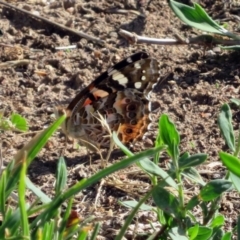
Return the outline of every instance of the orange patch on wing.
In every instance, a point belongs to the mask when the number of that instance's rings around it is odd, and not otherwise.
[[[88,99],[90,98],[87,98],[84,103],[83,106],[86,106],[92,103],[92,100]]]
[[[134,141],[134,140],[138,140],[143,134],[147,128],[149,122],[147,114],[140,119],[138,119],[138,121],[136,125],[133,125],[126,123],[119,126],[119,130],[118,131],[120,136],[122,136],[122,137],[121,141],[124,143],[128,143]]]

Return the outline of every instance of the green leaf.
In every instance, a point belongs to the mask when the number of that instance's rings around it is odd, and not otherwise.
[[[187,240],[189,239],[186,234],[186,233],[183,229],[178,226],[176,227],[172,227],[169,231],[169,233],[168,233],[171,239],[176,240]]]
[[[207,159],[207,154],[198,153],[200,154],[196,154],[184,159],[182,158],[179,159],[179,167],[182,169],[188,168],[200,165],[201,164]]]
[[[223,163],[227,168],[227,169],[233,173],[237,176],[240,177],[240,159],[239,159],[236,157],[230,154],[224,152],[220,152],[219,154],[220,158]]]
[[[200,203],[200,201],[198,197],[199,196],[193,196],[189,201],[186,206],[186,210],[191,210]]]
[[[177,189],[177,186],[175,182],[170,176],[169,174],[162,169],[157,165],[151,161],[146,157],[147,158],[144,158],[138,162],[136,162],[137,166],[138,166],[148,173],[157,176],[161,176],[168,185],[176,189]],[[113,139],[116,145],[120,147],[123,152],[128,156],[131,157],[135,155],[125,146],[122,143],[118,138],[116,132],[113,132]],[[161,146],[158,146],[159,152],[160,152],[167,147],[163,145],[159,145]],[[157,151],[156,154],[158,153]]]
[[[207,183],[200,191],[200,192],[199,196],[201,200],[206,201],[210,201],[218,197],[224,192],[231,188],[232,186],[232,185],[231,181],[223,180],[224,179],[219,179],[217,180],[213,180]]]
[[[15,185],[19,175],[23,159],[26,157],[27,164],[27,168],[28,166],[44,146],[47,142],[51,135],[55,132],[65,119],[66,117],[67,116],[63,115],[49,127],[36,135],[35,137],[20,150],[17,153],[14,157],[14,167],[12,171],[11,172],[11,176],[8,180],[7,189],[8,194],[11,190]]]
[[[221,240],[231,240],[232,239],[231,236],[232,238],[232,233],[230,232],[226,232],[228,233],[225,233]],[[239,236],[239,235],[238,234],[238,236]]]
[[[174,1],[170,0],[169,3],[170,6],[173,11],[177,16],[177,17],[190,26],[201,30],[213,33],[231,37],[235,39],[240,39],[237,35],[232,33],[228,31],[224,28],[216,23],[205,11],[201,6],[196,3],[194,3],[194,7],[191,7],[187,5]]]
[[[25,185],[25,179],[27,167],[26,163],[26,159],[24,159],[23,162],[20,174],[19,185],[18,189],[19,203],[19,207],[21,214],[21,225],[24,237],[25,236],[29,236],[30,231],[28,222],[28,218],[25,197],[26,186]]]
[[[240,178],[231,172],[230,172],[229,176],[229,180],[230,178],[236,190],[240,193]]]
[[[177,184],[176,183],[172,177],[169,174],[154,163],[148,159],[144,159],[140,161],[136,164],[139,166],[144,170],[147,172],[152,174],[156,176],[160,176],[167,184],[168,185],[176,189],[178,188]]]
[[[65,162],[63,157],[60,157],[58,164],[57,173],[57,178],[55,190],[56,191],[56,195],[60,194],[64,189],[66,187],[67,179],[67,170]]]
[[[194,168],[188,168],[190,169],[185,169],[181,174],[186,177],[192,181],[193,181],[203,186],[205,185],[205,183],[198,171]]]
[[[6,229],[11,229],[11,233],[14,233],[18,228],[19,230],[20,224],[20,210],[18,209],[13,212],[8,211],[12,214],[8,214],[7,212],[8,218],[4,219],[0,227],[0,239],[5,239],[5,233]]]
[[[235,152],[235,140],[232,123],[232,115],[231,110],[228,104],[224,104],[221,108],[221,111],[218,118],[218,123],[222,134],[224,138],[226,143],[232,152]]]
[[[71,210],[73,202],[73,196],[68,202],[66,211],[65,211],[63,216],[62,219],[61,223],[59,225],[59,239],[64,239],[64,229],[65,231],[68,227],[67,224],[68,226],[68,222],[70,215],[71,217]],[[72,219],[75,217],[71,218],[70,217],[70,221],[74,221],[76,219]],[[74,217],[74,214],[73,215]],[[66,236],[66,233],[65,234]]]
[[[42,239],[55,239],[53,238],[54,234],[55,222],[53,220],[49,220],[51,221],[45,223],[41,234],[39,231],[38,236],[42,236],[41,240]],[[41,231],[41,229],[38,230]]]
[[[6,203],[7,198],[6,200],[6,189],[7,175],[7,171],[5,170],[1,173],[0,180],[0,211],[4,220],[5,217]]]
[[[152,192],[153,199],[155,203],[160,209],[166,213],[171,214],[169,215],[174,215],[175,217],[179,217],[180,210],[179,207],[179,203],[176,197],[172,194],[163,188],[157,185],[153,189],[153,194]]]
[[[237,236],[240,236],[240,216],[238,214],[237,225]]]
[[[217,228],[213,228],[212,237],[211,235],[211,240],[217,240],[222,239],[222,238],[224,234],[223,228],[222,230],[220,227],[215,227]]]
[[[219,214],[218,216],[217,216],[213,219],[212,220],[210,224],[210,227],[215,228],[216,227],[220,227],[224,225],[225,221],[224,216]]]
[[[47,221],[56,215],[56,210],[60,207],[62,203],[73,196],[77,194],[84,189],[94,184],[103,178],[132,164],[145,158],[153,155],[161,149],[161,147],[154,149],[149,149],[143,152],[134,155],[112,165],[98,172],[94,175],[90,177],[87,179],[83,179],[72,186],[60,195],[55,197],[51,203],[50,202],[50,207],[52,211],[49,211],[48,209],[44,211],[31,223],[33,228],[37,227],[36,226],[40,227]],[[34,232],[35,236],[36,232]]]
[[[233,98],[229,100],[237,106],[240,106],[240,99]],[[239,47],[240,47],[240,46],[239,45]]]
[[[199,226],[199,229],[198,234],[196,238],[193,240],[204,240],[209,239],[212,234],[212,229],[207,227]]]
[[[95,223],[97,224],[95,225],[93,230],[91,234],[91,238],[90,236],[89,240],[97,240],[98,238],[99,233],[100,229],[100,224],[99,223]]]
[[[180,137],[178,132],[175,126],[169,119],[167,115],[164,114],[160,116],[159,123],[159,128],[161,141],[166,145],[168,146],[168,148],[167,150],[169,154],[172,158],[177,159],[179,156],[179,149]]]
[[[195,239],[198,234],[199,229],[199,225],[197,224],[192,227],[188,229],[189,240],[191,240]]]
[[[28,131],[28,125],[26,119],[21,116],[22,115],[16,114],[12,114],[11,117],[11,121],[15,128],[19,130],[24,132]]]
[[[34,185],[28,177],[25,178],[25,183],[28,189],[32,191],[39,199],[42,203],[46,204],[51,202],[52,201],[51,198],[50,198],[37,187]]]

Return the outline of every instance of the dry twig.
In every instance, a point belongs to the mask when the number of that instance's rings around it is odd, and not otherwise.
[[[126,31],[121,29],[119,33],[122,37],[126,39],[132,44],[140,44],[144,43],[148,44],[169,45],[180,45],[178,44],[187,45],[192,44],[205,45],[203,46],[210,45],[214,45],[218,44],[227,46],[240,45],[240,40],[231,40],[216,37],[209,35],[202,35],[184,40],[181,36],[176,36],[176,39],[164,39],[152,38],[140,36],[134,33]]]
[[[23,59],[21,60],[8,61],[6,62],[0,63],[0,69],[2,69],[12,67],[27,65],[31,62],[30,61],[26,59]]]
[[[43,21],[55,26],[56,27],[60,28],[60,29],[70,33],[81,37],[97,43],[101,45],[103,45],[105,44],[104,41],[98,38],[96,38],[85,33],[81,31],[77,31],[71,28],[67,27],[63,25],[52,21],[46,18],[39,16],[36,15],[31,13],[30,12],[12,5],[3,1],[0,0],[0,4],[2,4],[6,6],[7,7],[20,12],[28,15],[35,19]]]

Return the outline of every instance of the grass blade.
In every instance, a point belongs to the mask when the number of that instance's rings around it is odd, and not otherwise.
[[[20,174],[19,186],[18,190],[19,200],[19,205],[21,216],[22,232],[23,236],[29,237],[29,228],[27,211],[26,207],[25,196],[25,189],[26,191],[25,182],[25,178],[27,169],[26,162],[26,158],[25,158],[22,164],[22,168]]]

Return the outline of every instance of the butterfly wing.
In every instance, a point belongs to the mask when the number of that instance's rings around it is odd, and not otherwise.
[[[139,138],[146,132],[149,121],[149,105],[148,96],[152,89],[159,79],[160,73],[160,68],[157,60],[149,57],[145,52],[139,52],[129,57],[110,68],[93,81],[90,85],[81,91],[72,101],[67,108],[69,114],[65,124],[65,132],[69,135],[75,138],[82,138],[87,136],[87,140],[93,143],[100,142],[99,146],[106,146],[108,142],[104,140],[103,135],[106,134],[103,130],[96,116],[97,112],[103,115],[109,125],[111,130],[118,130],[120,139],[125,143],[130,142]]]

